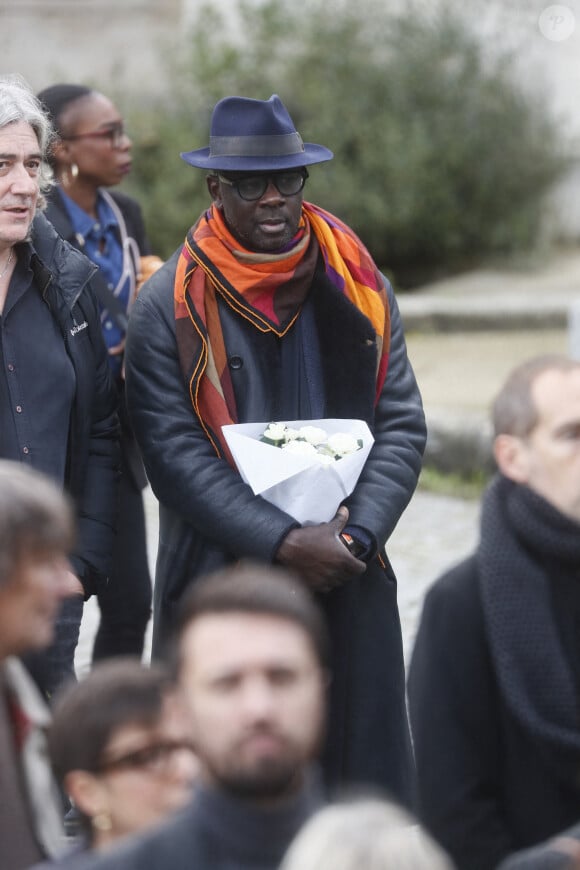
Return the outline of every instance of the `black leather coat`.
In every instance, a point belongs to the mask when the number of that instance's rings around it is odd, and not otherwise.
[[[123,461],[123,473],[129,473],[129,478],[137,489],[142,489],[147,485],[147,481],[138,448],[128,419],[124,394],[124,383],[120,382],[116,385],[119,393],[118,409],[121,426],[121,445]],[[150,247],[146,236],[141,207],[134,199],[120,192],[108,190],[108,193],[115,202],[122,214],[125,222],[128,236],[134,239],[141,255],[150,254]],[[76,248],[84,252],[84,246],[77,236],[58,187],[53,187],[48,195],[45,215],[63,239]]]
[[[75,371],[76,385],[68,442],[62,449],[67,451],[66,487],[77,507],[77,543],[73,559],[74,568],[81,578],[86,592],[94,592],[99,582],[104,582],[109,573],[117,511],[117,498],[119,458],[117,400],[111,377],[95,299],[90,287],[90,280],[96,268],[89,260],[61,239],[43,215],[39,213],[34,220],[31,245],[35,251],[31,263],[37,286],[61,329],[67,350]]]
[[[217,457],[195,415],[180,366],[176,344],[173,293],[178,252],[145,284],[131,314],[126,357],[129,410],[151,484],[160,502],[160,536],[155,590],[154,629],[156,647],[185,588],[197,577],[243,556],[272,563],[282,540],[296,524],[292,517],[255,495],[226,461]],[[404,677],[395,579],[388,565],[386,569],[373,557],[363,577],[320,599],[328,616],[334,649],[329,738],[326,751],[328,781],[355,780],[378,783],[406,801],[410,794],[410,761],[404,699]],[[373,407],[376,371],[376,351],[370,322],[327,282],[315,288],[314,306],[320,344],[327,417],[366,418],[376,440],[354,493],[348,498],[349,522],[365,529],[373,542],[375,553],[381,551],[416,487],[426,435],[425,423],[419,392],[407,355],[400,318],[392,290],[388,285],[392,327],[389,371],[377,407]],[[244,371],[254,393],[264,392],[266,371],[254,354],[242,350]],[[231,336],[234,325],[229,321],[223,332]]]

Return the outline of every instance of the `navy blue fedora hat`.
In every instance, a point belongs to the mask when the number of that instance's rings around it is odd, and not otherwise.
[[[287,110],[278,96],[274,94],[266,101],[234,96],[224,98],[217,103],[212,114],[209,147],[181,153],[182,159],[190,165],[208,170],[241,171],[283,170],[331,160],[334,154],[324,146],[303,142]]]

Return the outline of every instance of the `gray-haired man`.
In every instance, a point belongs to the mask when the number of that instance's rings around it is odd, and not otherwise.
[[[62,240],[42,214],[43,196],[50,184],[47,156],[52,129],[38,101],[21,78],[0,78],[0,458],[18,461],[45,473],[73,497],[77,511],[78,536],[71,558],[71,589],[77,593],[65,603],[51,650],[36,656],[32,667],[44,692],[49,695],[64,678],[73,676],[73,663],[84,599],[107,580],[116,519],[118,447],[116,396],[111,379],[96,304],[89,282],[96,268],[79,252]]]

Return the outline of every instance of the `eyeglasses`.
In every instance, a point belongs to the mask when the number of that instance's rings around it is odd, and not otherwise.
[[[126,135],[123,122],[111,124],[111,125],[101,130],[92,131],[61,137],[63,140],[68,141],[80,140],[85,138],[108,139],[112,148],[119,148],[123,139]]]
[[[271,181],[282,196],[292,196],[297,194],[302,190],[309,175],[305,167],[295,171],[283,172],[270,175],[249,175],[234,179],[226,177],[218,173],[219,180],[235,189],[240,198],[246,201],[255,201],[261,198],[266,191]]]
[[[145,769],[154,773],[163,773],[170,767],[177,752],[188,751],[195,755],[195,750],[191,741],[183,740],[168,740],[149,745],[133,751],[119,757],[102,761],[98,768],[98,772],[102,773],[125,769]]]

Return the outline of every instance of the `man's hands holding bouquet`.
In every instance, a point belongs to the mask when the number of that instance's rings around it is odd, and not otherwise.
[[[320,420],[247,424],[224,426],[223,431],[241,476],[254,491],[295,518],[302,526],[290,531],[278,549],[277,561],[298,572],[313,591],[326,592],[341,585],[366,571],[366,564],[351,553],[340,536],[348,521],[348,510],[342,503],[354,489],[373,443],[373,437],[365,422],[358,420],[324,419]]]
[[[339,537],[348,520],[348,509],[342,505],[330,522],[306,526],[291,530],[282,543],[277,554],[277,560],[300,574],[309,588],[317,592],[326,592],[342,585],[350,579],[362,574],[366,569],[365,563],[352,555]]]

